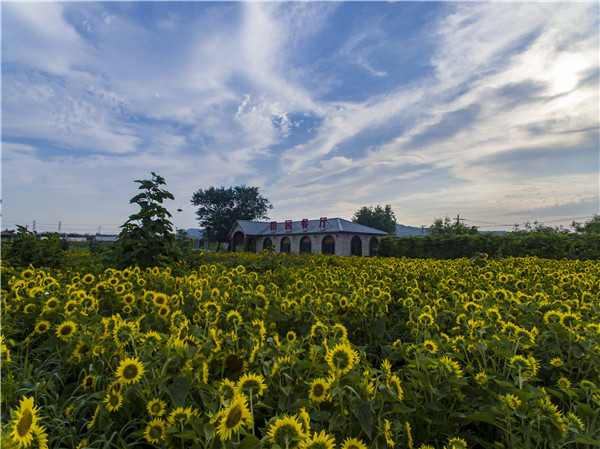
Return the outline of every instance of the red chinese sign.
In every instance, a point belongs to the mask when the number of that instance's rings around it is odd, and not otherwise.
[[[292,229],[292,220],[285,220],[285,229],[286,231],[289,230],[291,231]]]
[[[271,221],[270,224],[270,230],[272,231],[276,231],[277,229],[277,222],[275,221]]]
[[[325,217],[321,217],[320,220],[319,228],[325,228],[326,226],[327,218]]]
[[[302,219],[301,224],[303,230],[306,230],[308,227],[308,219],[304,218],[306,219]]]

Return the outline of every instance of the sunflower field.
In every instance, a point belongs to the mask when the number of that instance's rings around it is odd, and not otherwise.
[[[74,264],[69,270],[2,267],[1,415],[2,448],[210,448],[337,449],[591,448],[600,446],[600,262],[551,260],[530,257],[490,260],[486,258],[446,260],[238,254],[206,254],[196,268],[135,268],[94,270],[92,264]]]

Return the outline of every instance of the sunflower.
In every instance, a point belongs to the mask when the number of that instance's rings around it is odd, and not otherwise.
[[[432,354],[436,354],[438,350],[438,347],[436,343],[430,340],[425,340],[423,344],[423,346],[428,352]]]
[[[48,449],[48,436],[46,432],[46,428],[43,426],[37,426],[32,429],[33,435],[33,439],[32,448],[44,449]]]
[[[229,379],[228,378],[224,378],[221,382],[219,386],[219,391],[220,391],[223,398],[223,399],[227,400],[233,398],[236,392],[236,390],[235,383]]]
[[[296,339],[297,337],[295,332],[293,331],[288,331],[286,335],[286,339],[289,343],[293,343]]]
[[[159,417],[163,416],[166,411],[166,403],[158,398],[154,398],[147,403],[147,410],[150,415],[153,416]]]
[[[264,392],[267,388],[264,377],[260,374],[247,373],[241,376],[238,381],[236,385],[236,392],[245,394],[249,398],[253,395],[257,397],[262,396]]]
[[[95,382],[95,376],[93,375],[86,375],[82,382],[82,384],[83,388],[87,390],[93,387]]]
[[[467,443],[464,439],[457,437],[453,437],[455,438],[451,438],[448,442],[448,449],[467,449]]]
[[[60,303],[58,299],[54,297],[51,297],[46,301],[44,306],[42,310],[43,313],[45,313],[55,309],[59,307]]]
[[[144,437],[148,443],[164,443],[165,439],[165,430],[167,426],[165,421],[159,418],[155,418],[147,424],[144,433]]]
[[[296,415],[292,416],[293,417],[286,416],[276,419],[273,425],[271,425],[267,433],[273,443],[277,444],[282,447],[290,449],[297,446],[298,442],[306,438],[307,434],[304,430]]]
[[[30,269],[25,269],[21,274],[21,278],[25,280],[29,280],[33,278],[35,275],[35,274],[34,270]]]
[[[549,363],[553,366],[557,368],[560,368],[565,363],[558,357],[554,357]]]
[[[39,418],[37,415],[38,408],[34,406],[34,400],[32,396],[28,398],[24,396],[21,400],[19,406],[11,423],[12,430],[10,434],[14,443],[19,443],[20,447],[26,447],[30,445],[34,437],[34,432],[38,427],[37,422]]]
[[[134,336],[138,331],[138,326],[131,322],[126,322],[122,322],[116,323],[113,332],[113,339],[116,345],[120,348],[124,348],[127,344],[131,343]]]
[[[475,377],[476,382],[481,386],[484,387],[487,385],[488,379],[487,375],[485,372],[481,371]]]
[[[103,401],[106,405],[106,409],[111,412],[118,411],[121,407],[123,403],[123,397],[121,392],[111,388],[107,394]]]
[[[160,307],[167,305],[168,298],[166,294],[162,293],[154,293],[152,301],[155,306]]]
[[[522,403],[522,402],[519,398],[514,395],[510,394],[505,394],[507,395],[501,396],[499,398],[503,404],[504,403],[510,410],[516,410]]]
[[[221,416],[219,424],[216,431],[221,441],[227,441],[231,439],[232,435],[238,431],[244,424],[251,425],[252,421],[252,416],[248,408],[246,396],[240,395],[234,397],[229,406]]]
[[[191,421],[194,414],[191,406],[186,408],[178,407],[171,411],[166,421],[172,426],[178,427],[183,424],[187,423]]]
[[[56,336],[64,341],[68,341],[73,335],[77,329],[77,325],[72,321],[65,321],[59,325],[56,331]]]
[[[160,307],[157,313],[159,317],[166,319],[170,313],[170,308],[167,306],[165,305]]]
[[[45,320],[43,320],[37,322],[34,329],[34,333],[39,334],[45,333],[50,327],[50,322]]]
[[[434,322],[434,320],[433,316],[429,313],[423,313],[418,316],[418,320],[419,324],[420,324],[427,327],[427,326],[431,326]]]
[[[557,382],[557,385],[562,389],[567,389],[571,387],[571,383],[568,379],[564,377],[560,377]]]
[[[355,438],[346,438],[342,444],[341,449],[368,449],[366,445],[362,442],[362,440]]]
[[[395,444],[393,437],[393,433],[391,429],[391,424],[389,420],[385,419],[384,422],[384,436],[388,447],[392,448],[396,445]]]
[[[139,381],[144,373],[144,367],[142,363],[137,358],[127,358],[121,361],[117,370],[116,374],[119,382],[124,384],[135,383]]]
[[[339,343],[333,348],[328,351],[325,359],[327,363],[333,371],[339,375],[343,375],[347,373],[358,363],[359,359],[358,353],[349,346],[349,344],[344,342],[345,343]]]
[[[95,279],[94,275],[87,273],[89,274],[85,274],[81,279],[81,280],[84,284],[89,285],[93,283]]]
[[[328,396],[329,391],[329,383],[325,379],[321,378],[317,378],[312,382],[310,391],[309,395],[309,399],[314,402],[322,402],[326,400]]]
[[[100,410],[100,405],[97,405],[92,417],[91,421],[88,424],[87,428],[90,429],[96,425]]]
[[[299,445],[299,449],[335,449],[335,440],[333,436],[326,434],[324,430],[319,433],[315,433],[312,437],[309,437],[303,440]]]
[[[229,326],[239,326],[242,322],[242,318],[241,314],[237,311],[236,310],[232,310],[227,313],[226,317],[226,321]]]

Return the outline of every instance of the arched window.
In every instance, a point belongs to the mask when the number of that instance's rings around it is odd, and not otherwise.
[[[376,255],[376,249],[378,244],[378,240],[376,237],[372,237],[370,240],[369,245],[369,256],[372,257]]]
[[[312,249],[311,246],[311,241],[310,237],[306,236],[305,236],[301,239],[300,244],[300,252],[301,254],[305,254],[310,253]]]
[[[322,254],[327,255],[335,255],[335,241],[333,237],[331,236],[327,236],[323,239],[322,244]]]
[[[232,245],[231,249],[233,252],[244,251],[244,235],[240,230],[233,235],[232,241]]]
[[[290,240],[288,237],[284,237],[281,241],[280,248],[280,252],[283,253],[290,253],[291,249],[291,245]]]
[[[267,237],[263,242],[263,250],[271,250],[272,244],[272,243],[271,239]]]
[[[351,255],[358,256],[362,256],[362,242],[360,237],[358,236],[353,236],[351,240]]]

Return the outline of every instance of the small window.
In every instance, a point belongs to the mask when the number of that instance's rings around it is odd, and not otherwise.
[[[331,236],[327,236],[323,239],[322,244],[322,254],[327,255],[335,255],[335,241],[333,237]]]
[[[284,237],[281,241],[280,248],[280,252],[283,253],[290,253],[291,249],[291,245],[290,240],[288,237]]]
[[[351,240],[351,255],[356,256],[362,256],[362,241],[360,237],[358,236],[353,236]]]
[[[263,242],[263,250],[271,250],[272,248],[272,243],[271,239],[267,237]]]
[[[312,250],[311,246],[311,242],[310,237],[306,236],[301,239],[300,244],[300,253],[302,254],[306,254],[311,253]]]
[[[378,244],[378,240],[376,237],[372,237],[370,240],[369,245],[369,255],[370,257],[374,257],[376,255],[376,251]]]

